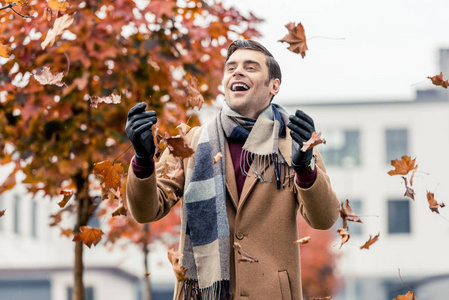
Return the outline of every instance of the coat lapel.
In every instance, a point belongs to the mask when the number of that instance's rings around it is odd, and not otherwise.
[[[225,149],[226,155],[225,160],[226,168],[225,173],[226,171],[226,187],[228,191],[233,204],[236,209],[237,209],[238,203],[239,202],[238,195],[237,187],[234,170],[233,166],[232,159],[230,152],[229,147],[227,140],[225,142]]]

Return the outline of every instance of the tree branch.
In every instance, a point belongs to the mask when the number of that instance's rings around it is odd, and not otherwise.
[[[4,7],[0,8],[0,12],[2,10],[5,10],[9,8],[13,8],[11,7],[14,5],[10,4]]]
[[[13,8],[11,4],[10,3],[11,8],[10,6],[11,10],[12,10],[17,14],[23,18],[32,18],[34,17],[30,16],[23,15],[18,12]]]

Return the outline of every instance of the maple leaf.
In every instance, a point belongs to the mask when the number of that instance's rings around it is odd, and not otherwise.
[[[305,152],[309,149],[320,144],[326,144],[326,140],[324,139],[325,138],[321,139],[321,132],[313,132],[311,137],[308,141],[304,142],[302,147],[301,150],[301,151]]]
[[[58,194],[63,195],[63,199],[59,202],[58,201],[58,205],[62,208],[64,207],[71,198],[73,195],[73,190],[63,190]]]
[[[72,237],[70,236],[74,235],[74,233],[72,229],[61,229],[61,235],[63,235],[67,237]]]
[[[178,252],[175,252],[173,248],[172,248],[168,250],[168,258],[171,264],[172,264],[173,270],[178,281],[184,281],[190,279],[185,275],[187,270],[187,269],[182,266],[179,262],[179,260],[182,256],[182,254]]]
[[[120,163],[113,164],[108,160],[97,163],[94,164],[93,174],[101,176],[103,180],[104,188],[113,190],[120,189],[121,185],[121,179],[124,175],[124,171]]]
[[[434,193],[427,191],[427,194],[426,194],[429,205],[429,207],[433,213],[434,212],[439,213],[439,210],[438,210],[441,206],[441,208],[445,207],[445,204],[443,202],[439,203],[437,201],[434,197]]]
[[[0,213],[0,217],[4,216],[6,209],[5,210],[1,210]]]
[[[380,235],[380,234],[379,232],[376,236],[372,237],[370,234],[369,239],[366,243],[365,241],[365,244],[360,247],[360,249],[369,249],[369,247],[375,243],[376,242],[377,242]]]
[[[408,186],[407,182],[407,178],[403,176],[401,177],[403,178],[405,183],[406,191],[404,195],[405,196],[411,198],[412,200],[416,200],[414,198],[415,194],[414,190]]]
[[[341,218],[342,218],[343,223],[342,227],[349,231],[347,221],[357,222],[359,223],[363,223],[359,217],[353,212],[349,204],[349,200],[347,198],[345,202],[345,207],[343,207],[343,203],[341,203],[341,207],[339,210]]]
[[[121,95],[120,95],[116,93],[112,93],[111,95],[103,97],[93,96],[90,97],[91,103],[91,107],[97,108],[99,103],[116,104],[120,104],[121,102]]]
[[[87,246],[90,248],[93,243],[94,247],[97,244],[101,241],[101,236],[104,234],[103,231],[97,228],[93,228],[89,226],[81,226],[80,229],[80,233],[76,234],[73,239],[72,241],[81,241]]]
[[[306,40],[304,28],[300,22],[297,26],[293,21],[289,23],[284,26],[288,29],[288,34],[278,42],[285,42],[291,45],[287,48],[291,51],[298,54],[301,54],[302,58],[304,58],[306,54],[305,51],[308,50],[306,42]]]
[[[185,138],[183,133],[181,131],[181,135],[176,136],[171,138],[167,132],[166,133],[164,137],[164,142],[167,146],[171,154],[176,157],[187,158],[191,156],[194,152],[189,146],[186,139]]]
[[[416,297],[415,297],[413,292],[411,291],[408,292],[408,293],[404,295],[400,295],[393,300],[416,300]]]
[[[73,22],[74,21],[73,16],[73,15],[70,15],[66,14],[56,19],[52,28],[48,31],[45,39],[41,44],[42,50],[44,50],[47,46],[52,47],[55,42],[56,37],[62,34],[64,30],[68,28]]]
[[[417,167],[418,167],[415,163],[416,158],[412,160],[409,156],[402,156],[401,160],[395,159],[396,160],[391,160],[391,165],[396,168],[393,170],[391,170],[387,173],[391,176],[396,175],[406,175],[411,171],[416,171]],[[412,175],[410,180],[412,186],[414,172],[412,172]]]
[[[238,242],[234,242],[234,247],[241,256],[241,258],[237,261],[242,262],[251,262],[249,263],[259,262],[259,261],[245,252],[243,250],[241,246]]]
[[[221,152],[219,152],[214,156],[213,163],[214,164],[216,164],[223,156]]]
[[[296,244],[307,244],[311,239],[311,237],[309,236],[302,238],[296,241],[293,242]]]
[[[449,84],[449,80],[445,80],[444,81],[442,72],[439,73],[441,74],[430,77],[426,77],[431,80],[433,84],[437,86],[441,86],[445,88],[448,88]]]
[[[61,12],[65,12],[69,6],[69,3],[65,1],[53,0],[48,0],[48,7],[54,10],[61,11]]]
[[[198,84],[198,80],[197,78],[192,76],[188,85],[186,89],[187,91],[188,99],[188,103],[191,108],[197,107],[199,111],[201,109],[204,102],[204,99],[199,89]]]
[[[0,44],[0,56],[2,57],[9,58],[9,56],[11,52],[11,48],[8,46],[1,43]]]
[[[62,72],[54,74],[51,73],[49,67],[46,66],[41,68],[36,69],[32,72],[34,77],[40,84],[45,85],[56,85],[60,87],[65,86],[65,83],[60,82],[64,76]]]
[[[127,210],[124,204],[124,202],[121,194],[120,189],[115,190],[111,189],[112,194],[118,199],[119,199],[119,204],[117,208],[112,212],[112,216],[118,216],[122,215],[126,216],[127,214]]]
[[[342,240],[341,244],[339,248],[340,250],[343,245],[344,244],[349,241],[350,237],[350,235],[346,230],[342,228],[338,228],[337,231],[340,235],[342,239]]]

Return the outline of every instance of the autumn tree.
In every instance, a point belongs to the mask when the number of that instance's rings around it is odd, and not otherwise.
[[[0,189],[1,193],[15,186],[15,174],[20,171],[25,175],[24,183],[30,193],[42,192],[51,197],[58,196],[63,191],[73,191],[73,197],[61,211],[76,214],[76,223],[73,230],[76,235],[85,226],[100,202],[92,193],[96,181],[92,179],[93,164],[110,159],[125,171],[133,152],[128,150],[130,146],[124,130],[128,110],[137,103],[143,101],[157,111],[161,133],[172,129],[183,121],[195,126],[199,122],[186,102],[188,85],[194,77],[198,82],[198,90],[208,103],[220,93],[217,88],[221,81],[225,50],[231,41],[239,37],[250,38],[258,35],[254,27],[260,20],[251,15],[244,17],[235,8],[226,8],[219,1],[185,0],[161,0],[143,1],[123,0],[110,2],[102,0],[44,1],[8,0],[0,2],[0,55],[5,57],[0,65],[0,164],[14,164],[14,170]],[[75,241],[74,300],[84,299],[82,252],[84,247],[81,241]],[[57,224],[62,214],[56,214],[53,223]]]

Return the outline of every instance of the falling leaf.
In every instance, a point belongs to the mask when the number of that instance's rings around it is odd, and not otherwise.
[[[49,30],[45,39],[41,44],[41,46],[43,50],[48,46],[52,46],[55,42],[56,37],[62,34],[66,28],[67,29],[73,22],[73,15],[71,15],[65,14],[55,20],[53,27]]]
[[[12,189],[16,184],[16,175],[15,177],[16,172],[13,171],[0,186],[0,194],[1,194],[6,191]]]
[[[402,178],[403,178],[405,183],[406,191],[404,195],[405,196],[411,198],[412,200],[416,200],[414,198],[415,194],[414,190],[408,186],[407,182],[407,178],[403,176]]]
[[[121,188],[121,179],[124,175],[124,171],[120,163],[113,164],[108,160],[97,163],[94,164],[93,174],[98,175],[102,177],[105,189],[110,189],[115,190]]]
[[[143,276],[148,277],[150,277],[148,276],[152,273],[147,273]]]
[[[216,164],[223,156],[221,152],[218,152],[215,156],[213,160],[213,164]]]
[[[293,242],[296,244],[307,244],[311,239],[311,237],[309,236],[302,238],[296,241]]]
[[[96,108],[97,108],[99,103],[116,104],[120,104],[121,102],[121,95],[120,95],[116,93],[112,93],[111,95],[104,97],[92,96],[90,97],[91,103],[91,107]]]
[[[184,123],[182,123],[177,126],[176,127],[180,133],[180,134],[184,134],[184,135],[188,133],[190,131],[191,127],[188,125]]]
[[[441,206],[441,208],[445,207],[445,204],[443,202],[439,203],[435,200],[434,195],[435,194],[428,191],[427,190],[427,194],[426,194],[429,205],[429,207],[433,213],[434,212],[439,213],[439,210],[438,210]]]
[[[306,42],[306,38],[304,28],[300,22],[297,26],[293,21],[289,23],[284,26],[288,29],[288,34],[282,39],[278,41],[281,42],[285,42],[291,45],[287,48],[291,51],[298,54],[301,54],[302,58],[304,58],[306,54],[305,51],[308,50]]]
[[[413,292],[411,291],[408,292],[408,293],[404,295],[400,295],[393,300],[418,300],[415,297]]]
[[[179,260],[182,256],[182,254],[178,252],[175,252],[174,249],[169,249],[168,254],[168,258],[171,264],[172,264],[173,270],[178,281],[184,281],[190,279],[185,275],[187,270],[187,269],[182,266],[179,262]]]
[[[237,261],[242,262],[248,262],[252,263],[259,262],[259,261],[245,252],[243,250],[241,246],[238,242],[234,242],[234,247],[241,256],[241,258]]]
[[[9,58],[9,56],[11,52],[11,48],[8,46],[1,43],[0,44],[0,56],[2,57]]]
[[[302,147],[301,150],[302,151],[304,152],[313,147],[323,143],[324,144],[326,144],[326,140],[324,139],[325,138],[321,139],[321,132],[313,132],[311,137],[308,141],[304,142]]]
[[[63,208],[71,198],[73,195],[73,190],[63,190],[58,194],[63,195],[63,199],[57,204],[62,208]]]
[[[391,160],[391,165],[396,168],[393,170],[391,170],[387,173],[391,176],[396,175],[406,175],[411,171],[416,170],[418,166],[415,163],[416,158],[412,160],[409,156],[402,156],[401,160],[395,159],[396,160]],[[413,174],[410,180],[412,183],[414,172],[411,174]]]
[[[67,237],[72,237],[70,236],[74,235],[74,233],[72,229],[61,229],[61,235],[63,235]]]
[[[0,213],[0,217],[4,216],[6,209],[5,210],[1,210]]]
[[[437,86],[441,86],[445,88],[448,88],[449,84],[449,80],[445,80],[444,81],[442,72],[440,72],[440,74],[432,77],[428,77],[426,78],[431,79],[432,83]]]
[[[369,239],[365,244],[360,247],[360,249],[369,249],[369,247],[375,243],[376,242],[377,242],[380,235],[380,233],[378,233],[373,239],[371,235],[370,235]]]
[[[184,136],[183,134],[174,137],[170,137],[166,131],[166,133],[164,137],[164,142],[167,146],[171,154],[176,157],[187,158],[191,156],[194,152],[188,145],[187,141]]]
[[[338,228],[337,231],[340,235],[342,239],[342,240],[341,244],[339,248],[340,250],[343,245],[344,244],[350,239],[350,235],[346,230],[342,228]]]
[[[112,216],[118,216],[122,215],[126,216],[127,214],[127,210],[125,206],[121,197],[120,196],[119,203],[119,204],[117,208],[112,212]]]
[[[198,86],[198,82],[197,78],[192,76],[186,90],[187,90],[188,102],[189,106],[193,108],[197,107],[199,111],[201,109],[204,102],[204,99],[200,91]]]
[[[347,198],[345,202],[345,207],[343,207],[343,203],[341,203],[341,207],[339,211],[343,222],[343,228],[344,228],[349,231],[347,221],[362,223],[363,223],[359,217],[353,212],[349,204],[349,200]]]
[[[53,0],[48,0],[48,7],[54,10],[61,11],[61,12],[65,12],[69,6],[69,3],[65,1]]]
[[[33,70],[33,75],[34,77],[40,84],[45,85],[56,85],[60,87],[64,86],[66,84],[61,82],[61,81],[64,76],[62,72],[54,74],[51,73],[49,67],[45,66],[46,67],[39,68],[35,70]]]
[[[101,236],[104,234],[103,231],[97,228],[93,228],[89,226],[81,226],[80,229],[80,233],[76,234],[72,241],[82,241],[84,244],[90,248],[93,243],[94,247],[97,244],[101,241]]]

